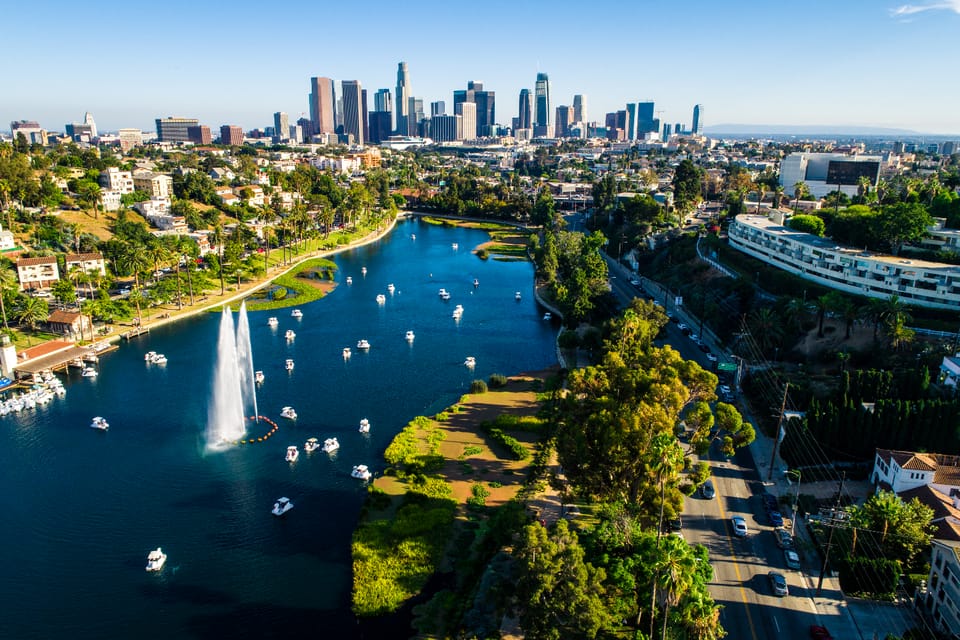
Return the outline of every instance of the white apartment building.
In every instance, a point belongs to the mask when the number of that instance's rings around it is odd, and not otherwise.
[[[960,636],[960,543],[940,540],[933,540],[932,547],[931,568],[927,583],[926,594],[922,604],[932,617],[938,629],[955,637]]]
[[[112,212],[120,209],[122,205],[122,196],[121,192],[107,189],[101,190],[101,204],[106,212]]]
[[[153,198],[170,198],[173,194],[172,181],[172,177],[162,174],[157,174],[150,172],[141,172],[133,175],[133,179],[136,190],[145,192]]]
[[[888,298],[896,294],[905,304],[960,311],[960,266],[938,263],[887,255],[841,246],[828,239],[790,229],[763,215],[745,214],[736,217],[729,227],[728,236],[730,246],[775,267],[828,287],[853,294],[877,298]]]
[[[882,161],[882,156],[863,156],[834,153],[816,153],[796,152],[790,154],[782,160],[780,168],[780,183],[787,193],[792,193],[794,186],[797,182],[805,183],[811,195],[820,199],[838,188],[849,197],[857,194],[859,176],[867,177],[873,187],[877,185]]]
[[[103,256],[98,253],[86,253],[82,254],[67,254],[65,257],[65,268],[68,273],[74,268],[78,268],[85,273],[90,274],[93,270],[103,276],[106,276],[105,262]]]
[[[17,262],[18,277],[21,290],[28,290],[48,288],[59,280],[59,269],[56,257],[48,257],[20,258]]]
[[[3,230],[2,225],[0,225],[0,251],[10,250],[16,248],[16,241],[13,233],[8,230]]]
[[[960,457],[942,454],[876,449],[874,465],[870,478],[873,485],[887,488],[897,494],[923,486],[929,486],[946,495],[951,495],[960,491]]]
[[[122,171],[116,167],[109,167],[100,173],[99,180],[100,185],[106,190],[115,191],[121,194],[131,194],[136,189],[131,171]]]

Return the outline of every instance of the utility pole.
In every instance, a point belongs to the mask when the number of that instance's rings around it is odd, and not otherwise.
[[[824,554],[824,561],[820,572],[816,591],[816,595],[820,596],[823,582],[829,561],[829,554],[831,549],[833,534],[836,527],[836,522],[831,522],[829,535]],[[835,519],[836,513],[839,508],[845,479],[845,472],[842,472],[840,484],[838,492],[836,504],[832,515],[831,520]]]
[[[773,470],[780,438],[781,431],[784,417],[785,407],[789,385],[788,381],[785,386],[782,404],[780,410],[776,431],[774,437],[775,438],[768,474],[768,481],[772,481]]]

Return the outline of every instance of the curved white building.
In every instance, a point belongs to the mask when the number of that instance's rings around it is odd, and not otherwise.
[[[831,240],[788,228],[763,215],[745,214],[736,217],[729,227],[728,238],[731,246],[768,264],[837,290],[869,297],[886,298],[896,294],[905,304],[960,311],[960,266],[887,255],[840,246]]]

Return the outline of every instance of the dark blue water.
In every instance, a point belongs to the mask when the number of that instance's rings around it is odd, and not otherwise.
[[[254,363],[267,377],[258,394],[260,412],[281,424],[277,435],[264,443],[206,455],[204,435],[220,314],[209,314],[157,331],[102,358],[98,379],[69,374],[66,395],[43,407],[0,419],[0,638],[168,638],[289,637],[307,633],[326,638],[356,638],[359,629],[350,611],[350,537],[364,498],[364,484],[348,476],[353,464],[366,463],[375,471],[383,469],[382,452],[392,437],[414,416],[434,414],[468,391],[472,379],[539,369],[553,365],[555,328],[543,321],[532,297],[532,264],[479,260],[469,251],[488,237],[476,230],[441,228],[409,220],[380,242],[336,256],[341,285],[324,299],[301,307],[305,317],[298,322],[285,310],[250,314]],[[302,453],[305,439],[338,436],[342,447],[336,456]],[[160,545],[170,557],[160,575],[145,572],[146,553]],[[297,506],[282,520],[269,514],[275,498],[285,495]],[[146,367],[142,355],[150,349],[167,354],[169,365]],[[93,415],[104,415],[112,425],[107,433],[88,428]],[[294,424],[278,417],[282,405],[293,405],[300,416]],[[299,460],[292,465],[283,460],[289,444],[302,448]],[[364,416],[370,420],[373,433],[363,437],[356,429]],[[368,354],[355,349],[361,337],[372,342]],[[468,354],[478,359],[474,373],[462,364]],[[457,303],[465,307],[459,324],[450,315]],[[281,319],[276,331],[265,325],[270,314]],[[441,286],[453,294],[443,303],[436,294]],[[286,357],[297,363],[291,375],[283,369]],[[283,337],[288,327],[298,334],[291,345]],[[417,333],[412,346],[403,337],[408,329]],[[349,362],[341,356],[345,345],[354,349]],[[379,292],[388,296],[382,307],[375,300]]]

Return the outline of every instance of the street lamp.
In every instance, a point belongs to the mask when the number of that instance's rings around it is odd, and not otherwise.
[[[795,523],[797,518],[799,499],[800,483],[801,485],[802,474],[801,470],[794,469],[784,471],[784,474],[789,477],[795,478],[796,482],[796,487],[795,498],[793,506],[793,518]]]

